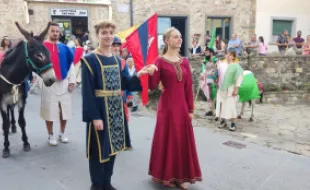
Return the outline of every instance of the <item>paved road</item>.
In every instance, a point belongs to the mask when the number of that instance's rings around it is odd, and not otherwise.
[[[247,104],[245,107],[245,112],[242,119],[237,121],[237,131],[231,132],[228,130],[218,129],[214,121],[204,118],[204,114],[206,110],[206,102],[197,102],[195,107],[196,121],[196,126],[209,128],[213,131],[216,131],[222,134],[226,134],[242,140],[246,139],[250,142],[257,144],[298,154],[304,155],[310,157],[310,119],[309,115],[310,111],[310,106],[307,104],[284,106],[286,105],[264,104],[256,104],[254,111],[254,122],[250,122],[248,121],[251,115],[251,109]],[[239,110],[241,110],[241,104],[238,104]]]
[[[88,190],[90,185],[87,160],[85,154],[85,127],[81,120],[81,109],[80,90],[75,91],[74,118],[69,122],[67,133],[71,140],[69,144],[56,147],[48,147],[47,138],[44,122],[39,117],[40,95],[29,95],[26,114],[29,139],[32,146],[32,151],[28,153],[22,152],[22,143],[20,139],[20,131],[16,134],[10,136],[12,157],[8,159],[0,159],[0,190]],[[246,145],[242,150],[222,144],[228,141],[237,141],[228,136],[213,132],[209,129],[196,127],[195,133],[199,157],[203,175],[204,181],[191,186],[190,190],[310,190],[310,158],[258,146],[245,141],[239,142]],[[117,159],[112,183],[120,190],[152,190],[167,189],[153,183],[147,174],[150,149],[155,119],[148,117],[131,117],[130,127],[134,150],[120,154]],[[2,137],[0,143],[4,143]],[[56,129],[58,133],[58,124]]]

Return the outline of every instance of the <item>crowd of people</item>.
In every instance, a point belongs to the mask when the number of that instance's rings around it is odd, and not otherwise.
[[[238,56],[237,51],[233,48],[228,49],[226,54],[224,56],[216,55],[213,48],[206,48],[205,53],[204,60],[201,67],[200,72],[200,87],[203,92],[207,100],[207,110],[208,110],[205,114],[206,117],[215,117],[215,120],[220,123],[217,123],[220,128],[228,127],[229,130],[234,131],[237,129],[236,120],[238,115],[237,108],[237,104],[239,101],[240,97],[245,95],[239,93],[239,89],[243,80],[243,75],[244,71],[241,67],[238,62]],[[246,87],[247,89],[242,92],[254,92],[254,95],[247,96],[247,99],[242,101],[250,101],[253,99],[259,99],[262,89],[259,89],[258,81],[254,80],[250,81],[250,85]],[[231,121],[231,125],[227,126],[227,121]]]
[[[237,129],[236,120],[238,116],[237,107],[238,102],[244,102],[259,99],[262,103],[263,89],[263,85],[256,79],[251,71],[243,70],[238,62],[238,56],[246,55],[255,56],[266,56],[268,51],[268,47],[261,35],[257,40],[256,34],[252,35],[250,41],[247,43],[243,43],[234,32],[227,44],[218,36],[214,39],[214,44],[210,44],[210,37],[206,38],[204,49],[198,44],[198,38],[193,37],[193,45],[190,50],[191,56],[203,56],[204,58],[200,71],[200,87],[206,97],[208,106],[208,110],[204,115],[208,117],[212,117],[215,115],[219,128],[228,127],[229,130],[234,131]],[[293,38],[288,35],[288,31],[284,30],[282,34],[278,36],[276,44],[278,48],[279,53],[283,55],[294,55],[298,54],[306,55],[310,55],[310,36],[308,36],[306,41],[301,37],[302,35],[301,31],[297,31],[297,37]],[[227,124],[227,121],[231,121],[230,125]],[[247,85],[240,86],[245,83]]]
[[[235,131],[237,128],[236,120],[238,116],[237,107],[237,102],[247,102],[258,99],[262,102],[263,90],[263,86],[255,77],[251,71],[243,70],[239,64],[238,57],[242,55],[243,48],[245,49],[247,54],[258,56],[256,55],[264,56],[266,55],[267,47],[264,43],[263,37],[259,37],[260,43],[258,43],[256,35],[252,36],[251,40],[247,45],[243,44],[236,34],[232,34],[232,37],[226,45],[218,35],[214,40],[206,39],[206,45],[203,50],[198,43],[198,39],[194,38],[193,41],[193,48],[190,50],[193,56],[203,56],[204,58],[201,64],[200,75],[200,82],[199,87],[203,92],[207,100],[207,111],[205,114],[206,117],[215,117],[215,119],[219,128],[227,127],[230,131]],[[196,96],[200,93],[197,90]],[[227,124],[230,120],[230,125]]]
[[[240,39],[236,33],[233,33],[230,39],[226,42],[222,39],[220,35],[216,37],[214,45],[212,48],[216,54],[221,54],[226,53],[228,49],[234,48],[236,51],[238,56],[243,55],[262,56],[266,56],[268,52],[268,42],[265,42],[263,35],[258,37],[254,33],[249,41],[250,42],[245,43]],[[275,43],[274,43],[278,48],[278,52],[282,55],[310,55],[310,35],[307,36],[306,41],[302,36],[302,31],[298,31],[296,37],[292,37],[288,32],[288,30],[284,30],[281,34],[279,34]],[[204,55],[204,49],[199,44],[199,39],[193,36],[192,48],[190,48],[190,52],[192,56],[199,56]],[[210,36],[207,36],[204,43],[205,47],[208,47],[210,40]]]

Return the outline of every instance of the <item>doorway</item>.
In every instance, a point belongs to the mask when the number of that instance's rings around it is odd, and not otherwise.
[[[180,54],[183,56],[185,56],[189,53],[186,51],[187,47],[187,33],[186,29],[187,23],[187,17],[172,17],[166,16],[168,17],[163,16],[159,16],[161,17],[158,17],[158,33],[157,31],[158,37],[158,48],[161,50],[164,44],[163,41],[163,35],[166,30],[171,27],[174,27],[178,29],[182,35],[183,41],[182,45],[180,49]]]
[[[210,36],[211,36],[214,29],[216,30],[216,36],[221,36],[222,40],[223,40],[228,43],[229,40],[231,36],[231,27],[232,29],[231,22],[231,18],[227,17],[209,17],[207,18],[206,29],[206,34]]]
[[[53,16],[52,19],[55,22],[59,24],[59,25],[63,30],[66,37],[66,41],[71,35],[75,35],[77,39],[78,38],[81,38],[88,29],[88,18],[86,17],[65,17]]]
[[[185,56],[186,52],[185,53],[186,39],[185,41],[186,37],[186,18],[182,17],[172,17],[171,20],[171,25],[179,30],[182,36],[183,40],[183,42],[180,50],[180,54],[183,56]]]

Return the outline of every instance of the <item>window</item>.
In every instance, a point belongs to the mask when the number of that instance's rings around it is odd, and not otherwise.
[[[183,41],[182,45],[180,49],[180,54],[184,56],[187,54],[186,47],[187,46],[186,39],[186,23],[187,17],[185,16],[180,16],[164,17],[160,16],[159,18],[158,16],[158,26],[157,30],[158,40],[158,48],[161,50],[164,46],[163,35],[166,31],[169,28],[173,26],[174,27],[178,29],[183,37]]]
[[[275,36],[279,36],[285,29],[289,31],[287,32],[290,34],[292,34],[292,30],[293,22],[292,20],[275,20],[275,18],[272,22],[272,35]]]
[[[231,23],[231,19],[230,18],[226,18],[220,17],[221,18],[213,17],[209,17],[207,18],[206,29],[206,34],[208,34],[211,36],[214,29],[215,27],[216,29],[216,36],[220,35],[221,36],[223,40],[227,40],[227,42],[230,38]]]
[[[171,27],[171,18],[169,17],[158,17],[158,26],[157,30],[158,40],[158,49],[161,49],[164,45],[163,39],[163,35],[167,29]]]
[[[164,33],[167,29],[171,27],[171,18],[169,17],[159,17],[158,20],[158,29],[157,33],[160,34],[164,34]]]

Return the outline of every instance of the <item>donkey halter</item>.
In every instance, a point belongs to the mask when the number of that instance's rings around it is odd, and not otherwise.
[[[29,68],[30,66],[34,69],[35,73],[37,73],[39,75],[44,71],[52,67],[52,63],[50,63],[40,68],[38,68],[34,62],[30,59],[28,51],[28,42],[26,41],[24,41],[25,52],[26,58],[26,64]],[[15,84],[6,79],[0,72],[0,78],[4,80],[7,83],[11,85],[16,88],[16,87],[21,85],[24,81],[23,81],[19,84]]]
[[[26,40],[24,43],[25,51],[26,59],[26,63],[28,67],[30,66],[34,69],[35,73],[37,73],[39,75],[44,71],[52,67],[53,66],[52,63],[47,64],[40,68],[38,68],[34,62],[30,59],[28,52],[28,43]]]

